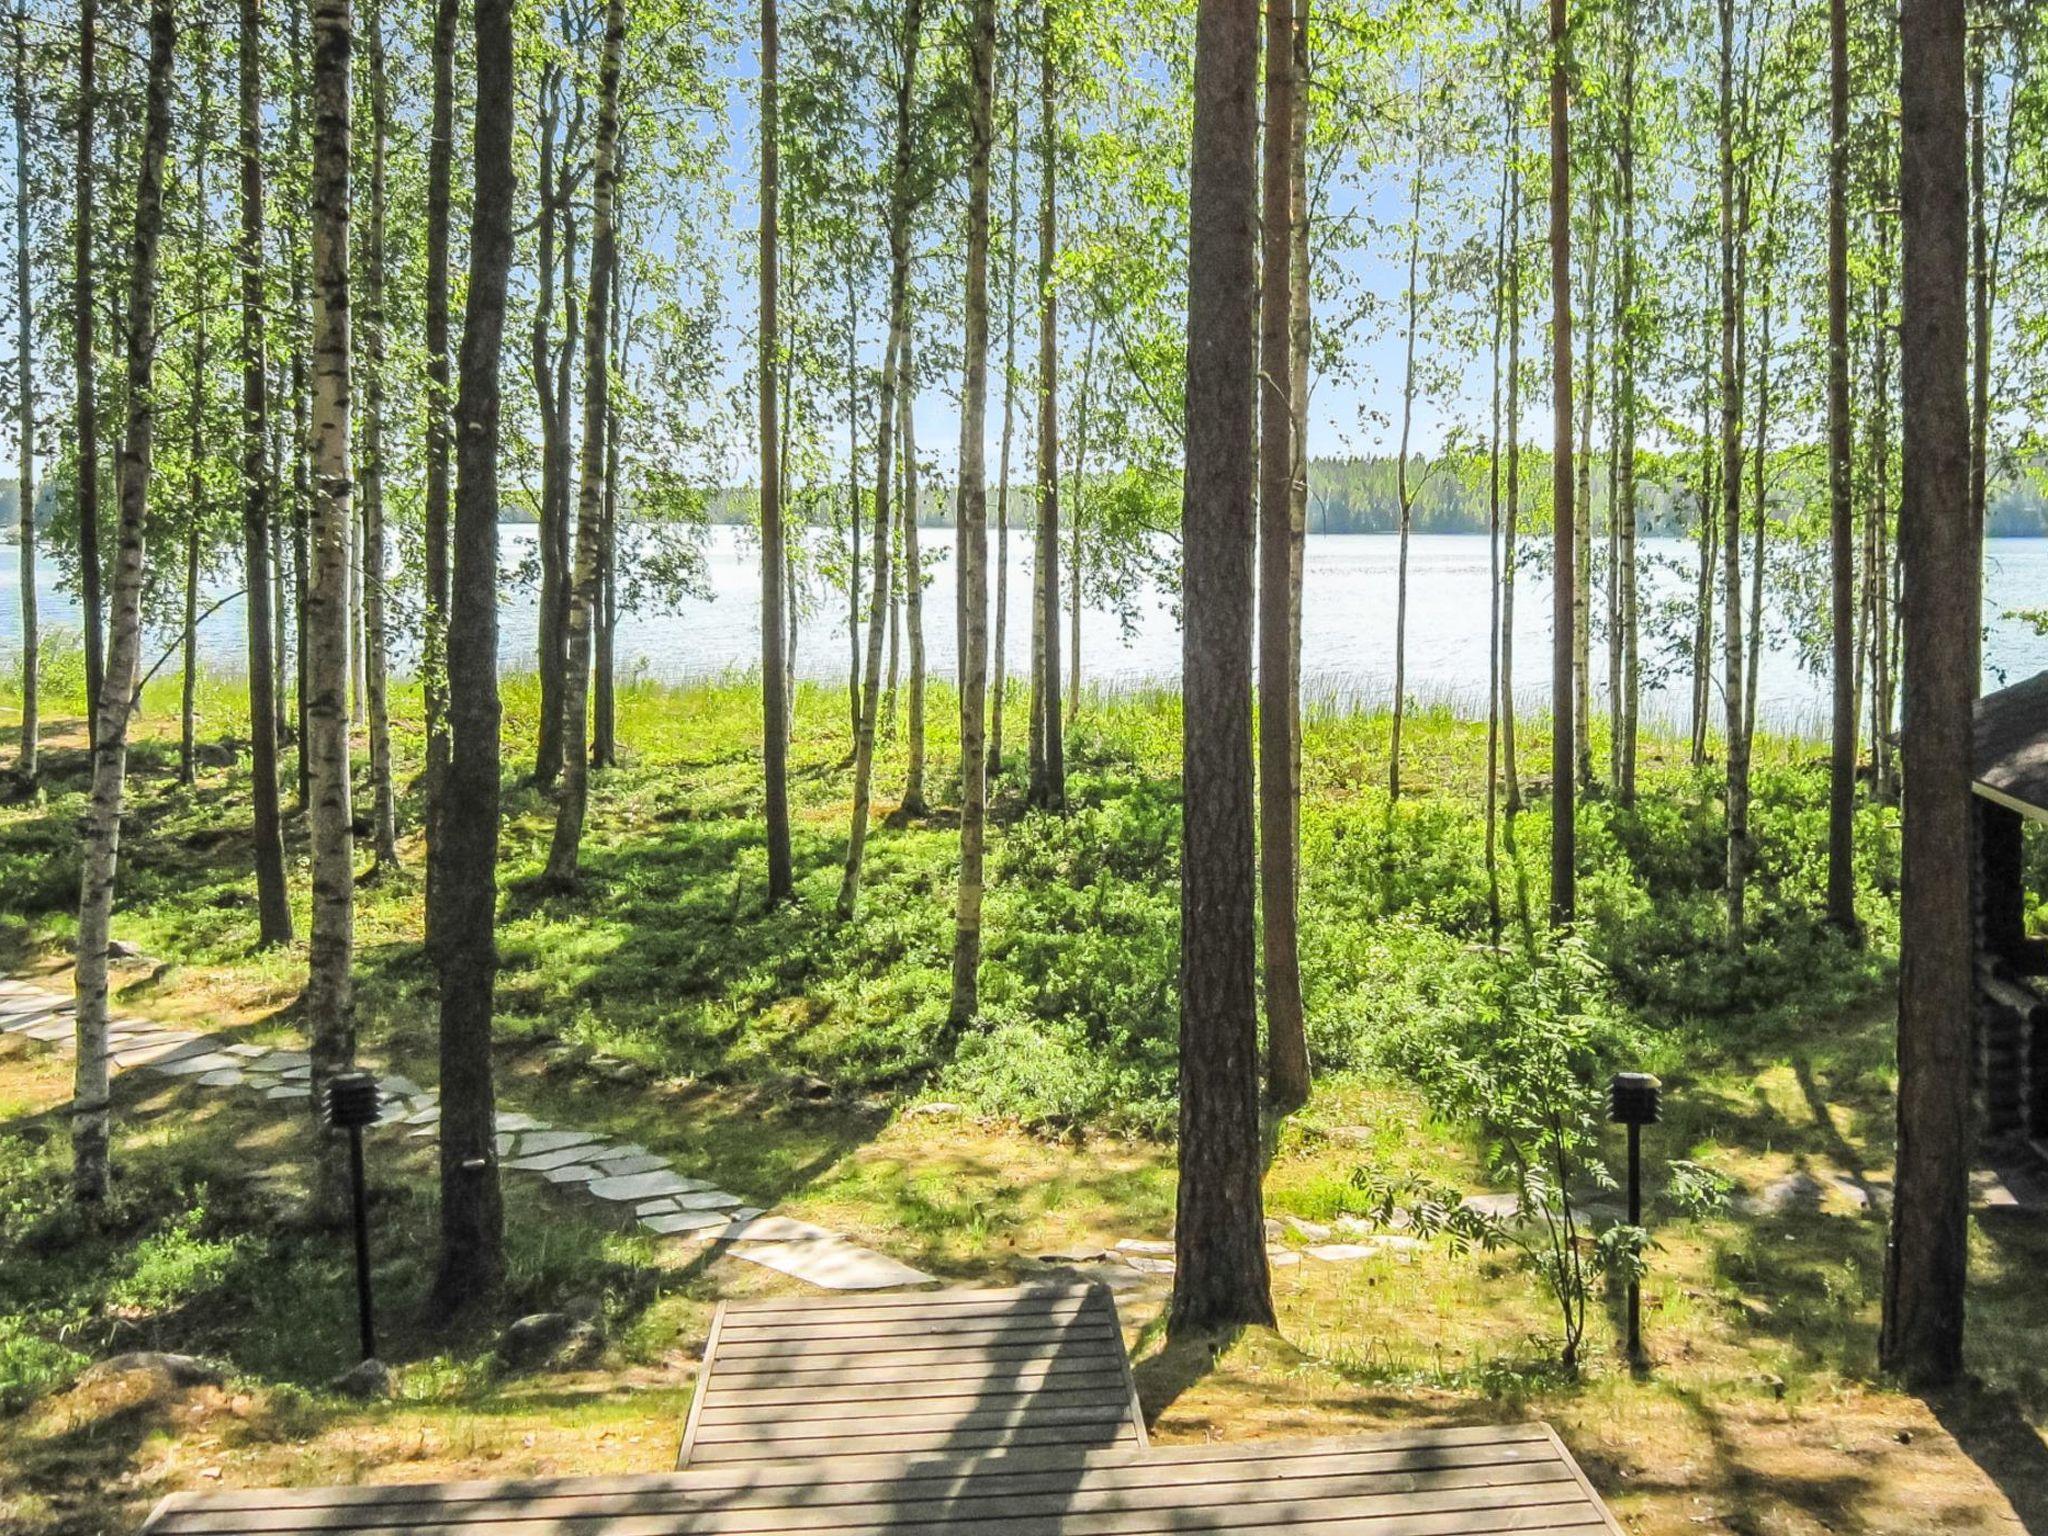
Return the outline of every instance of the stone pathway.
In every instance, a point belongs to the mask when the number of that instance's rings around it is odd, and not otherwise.
[[[546,1180],[613,1209],[659,1237],[694,1243],[726,1242],[728,1254],[830,1290],[865,1290],[928,1284],[934,1278],[816,1225],[765,1211],[703,1179],[686,1176],[644,1147],[553,1124],[522,1113],[501,1110],[497,1117],[497,1150],[504,1170]],[[138,1070],[191,1079],[201,1088],[255,1092],[276,1103],[310,1100],[311,1061],[303,1051],[266,1048],[116,1015],[108,1023],[112,1071]],[[75,1047],[72,999],[14,979],[0,978],[0,1030],[67,1052]],[[440,1112],[437,1095],[398,1073],[379,1073],[381,1125],[417,1140],[437,1136]]]

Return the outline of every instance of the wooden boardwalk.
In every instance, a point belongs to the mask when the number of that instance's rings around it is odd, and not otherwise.
[[[1114,1301],[1105,1286],[1063,1283],[998,1290],[905,1293],[861,1298],[782,1298],[722,1303],[714,1318],[678,1463],[682,1467],[829,1456],[934,1455],[1032,1447],[1144,1447],[1146,1440]]]
[[[1112,1449],[1028,1448],[1001,1455],[863,1456],[724,1464],[659,1475],[171,1495],[153,1513],[144,1536],[279,1536],[283,1533],[373,1533],[377,1536],[715,1536],[791,1532],[831,1536],[1180,1536],[1301,1529],[1315,1536],[1458,1536],[1510,1532],[1622,1536],[1576,1465],[1547,1425],[1529,1424],[1422,1431],[1336,1440]]]

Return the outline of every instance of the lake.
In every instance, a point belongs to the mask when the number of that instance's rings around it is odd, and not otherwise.
[[[1398,542],[1393,536],[1309,536],[1305,559],[1303,670],[1306,695],[1385,699],[1391,690]],[[679,599],[665,611],[622,615],[617,643],[620,671],[672,682],[725,675],[753,668],[758,656],[758,553],[750,531],[721,525],[703,535],[705,596]],[[1476,715],[1485,707],[1489,621],[1488,547],[1483,537],[1428,535],[1412,539],[1407,670],[1411,698],[1444,699]],[[2048,540],[1999,539],[1987,543],[1985,595],[1987,687],[2048,668],[2048,640],[2003,613],[2038,603],[2048,587]],[[1141,593],[1128,631],[1114,613],[1085,611],[1081,647],[1084,680],[1097,687],[1173,686],[1179,674],[1181,640],[1168,592]],[[1646,628],[1656,604],[1688,593],[1693,547],[1677,539],[1644,539],[1639,546],[1643,560],[1645,716],[1679,723],[1689,708],[1689,680],[1678,675],[1661,688],[1650,677],[1668,657]],[[1829,710],[1826,676],[1805,670],[1792,648],[1769,649],[1762,663],[1759,717],[1776,729],[1820,735]],[[1548,702],[1550,586],[1544,572],[1524,567],[1517,584],[1517,698],[1530,709]],[[843,594],[810,590],[804,598],[796,667],[808,679],[843,681],[849,665]],[[928,665],[938,675],[955,666],[953,533],[937,528],[921,530],[929,569],[925,608]],[[513,582],[501,608],[501,657],[508,670],[532,667],[537,607],[531,588]],[[1010,567],[1011,617],[1006,648],[1013,676],[1028,670],[1028,541],[1012,533]],[[202,624],[201,653],[210,667],[239,672],[245,665],[242,606],[236,599]],[[20,631],[17,552],[9,546],[0,562],[0,652],[18,650]],[[46,561],[38,585],[45,627],[76,626],[77,607]],[[507,572],[531,565],[536,530],[531,525],[505,525],[500,543]],[[1604,648],[1596,630],[1596,676],[1605,682]],[[152,662],[171,637],[161,636],[145,652]]]

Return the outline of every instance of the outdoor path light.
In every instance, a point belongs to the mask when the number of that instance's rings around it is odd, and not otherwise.
[[[1642,1228],[1640,1137],[1642,1126],[1657,1123],[1660,1117],[1661,1082],[1656,1076],[1643,1073],[1617,1073],[1610,1082],[1609,1119],[1628,1128],[1628,1219],[1631,1227]],[[1632,1270],[1628,1284],[1627,1307],[1627,1350],[1631,1360],[1642,1360],[1640,1329],[1640,1286],[1638,1273]]]
[[[379,1118],[378,1090],[375,1078],[367,1072],[353,1072],[336,1076],[329,1084],[326,1105],[327,1120],[333,1128],[346,1131],[349,1136],[355,1255],[361,1355],[365,1362],[376,1357],[375,1345],[362,1132]]]

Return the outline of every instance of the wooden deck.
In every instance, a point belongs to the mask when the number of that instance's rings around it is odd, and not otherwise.
[[[714,1318],[678,1462],[682,1467],[828,1456],[938,1455],[1033,1447],[1144,1447],[1146,1439],[1114,1302],[1106,1286],[1063,1283],[999,1290],[917,1292],[859,1298],[782,1298],[722,1303]]]
[[[1335,1440],[1078,1451],[1061,1447],[1018,1450],[1005,1455],[863,1456],[727,1464],[659,1475],[171,1495],[153,1513],[144,1536],[231,1536],[307,1532],[375,1533],[379,1536],[738,1536],[742,1533],[806,1532],[821,1536],[1155,1536],[1304,1529],[1316,1536],[1470,1536],[1480,1532],[1622,1534],[1548,1426],[1527,1425],[1423,1431]]]

